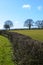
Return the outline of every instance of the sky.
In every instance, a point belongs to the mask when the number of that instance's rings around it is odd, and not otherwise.
[[[43,20],[43,0],[0,0],[0,29],[2,29],[4,24],[6,20],[11,20],[13,23],[13,28],[23,28],[24,26],[23,27],[25,20],[29,19],[33,19],[33,21],[42,20]]]

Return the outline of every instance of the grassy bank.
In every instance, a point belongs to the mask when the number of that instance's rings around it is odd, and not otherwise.
[[[2,36],[0,36],[0,65],[14,65],[14,64],[12,60],[12,49],[11,44],[8,39]]]

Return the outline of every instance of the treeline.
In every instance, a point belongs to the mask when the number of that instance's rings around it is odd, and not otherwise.
[[[27,19],[24,23],[24,25],[23,26],[28,28],[25,28],[30,30],[31,29],[43,29],[43,20],[40,20],[34,21],[31,19]],[[6,30],[11,30],[9,29],[13,26],[13,22],[9,20],[7,20],[6,22],[5,20],[4,27]],[[20,25],[21,25],[21,24],[20,23]]]

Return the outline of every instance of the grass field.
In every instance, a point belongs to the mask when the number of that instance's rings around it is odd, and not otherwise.
[[[2,36],[0,36],[0,65],[14,65],[14,64],[12,60],[12,49],[11,44],[8,39]]]
[[[43,41],[43,30],[13,30],[13,32],[15,32],[25,35],[29,36],[36,40]]]

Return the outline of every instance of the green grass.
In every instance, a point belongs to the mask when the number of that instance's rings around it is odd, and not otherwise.
[[[14,64],[12,60],[12,49],[10,41],[6,38],[2,36],[0,36],[0,65],[14,65]]]
[[[43,41],[43,30],[13,30],[13,32],[15,32],[25,35],[29,36],[36,40]]]

